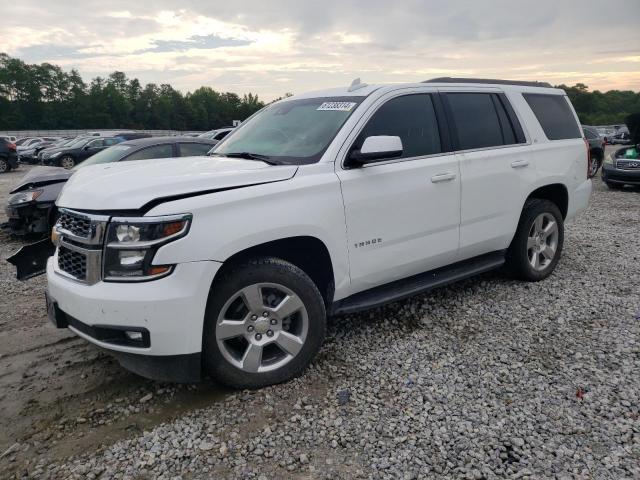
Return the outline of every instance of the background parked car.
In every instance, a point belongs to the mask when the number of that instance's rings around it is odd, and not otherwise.
[[[68,169],[73,167],[95,154],[109,147],[117,144],[121,142],[121,138],[113,137],[89,137],[87,138],[82,138],[70,145],[52,149],[47,149],[42,158],[43,165],[56,166],[60,166]]]
[[[629,133],[630,132],[621,132],[611,137],[609,143],[611,144],[630,145],[631,143],[631,137]]]
[[[29,171],[12,189],[5,212],[10,220],[2,226],[15,235],[34,234],[48,234],[55,221],[57,213],[55,201],[65,183],[75,171],[89,165],[122,161],[198,156],[204,155],[216,145],[216,141],[204,138],[182,137],[155,137],[126,141],[102,150],[70,170],[53,167],[36,167]]]
[[[17,168],[18,165],[16,149],[16,145],[3,137],[4,138],[0,138],[0,173],[4,173],[7,172],[13,168]]]
[[[37,154],[43,149],[63,143],[62,139],[57,138],[55,139],[42,139],[42,141],[36,143],[31,145],[25,149],[20,149],[18,146],[18,159],[19,163],[24,163],[31,164],[38,163]]]
[[[50,141],[54,141],[58,138],[50,137],[32,137],[27,140],[19,145],[17,145],[17,152],[19,155],[22,151],[27,150],[43,142]]]
[[[234,130],[234,127],[224,127],[224,128],[208,131],[197,136],[200,138],[206,138],[214,140],[217,142],[221,141],[224,138],[232,131]]]
[[[14,142],[17,145],[15,146],[20,146],[32,138],[34,137],[23,137],[18,139]],[[5,138],[7,138],[6,136]]]
[[[606,144],[604,140],[600,135],[598,131],[595,127],[583,125],[582,127],[585,137],[589,143],[591,159],[590,172],[590,176],[594,176],[602,165],[604,158],[604,153]]]

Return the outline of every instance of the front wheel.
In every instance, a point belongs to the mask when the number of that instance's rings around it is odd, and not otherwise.
[[[60,160],[60,164],[63,168],[67,169],[71,169],[75,166],[75,162],[74,158],[68,155],[64,155]]]
[[[507,268],[519,278],[528,281],[539,281],[545,279],[553,272],[560,258],[564,239],[564,231],[563,218],[556,204],[548,200],[534,198],[527,200],[523,209],[516,234],[507,252]]]
[[[614,183],[608,182],[605,181],[607,187],[612,190],[621,190],[623,187],[623,185]]]
[[[205,367],[214,378],[225,384],[235,388],[257,388],[286,381],[301,374],[318,351],[324,338],[326,327],[326,313],[323,300],[315,284],[302,270],[290,263],[276,258],[258,258],[231,268],[212,286],[207,307],[203,345]]]

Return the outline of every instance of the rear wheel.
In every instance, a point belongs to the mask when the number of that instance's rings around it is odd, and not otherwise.
[[[594,177],[597,173],[597,172],[600,167],[601,161],[598,156],[594,155],[591,157],[591,161],[589,169],[589,175],[590,177]]]
[[[6,159],[2,158],[0,158],[0,173],[5,173],[9,171],[10,170],[10,166],[8,161]]]
[[[301,269],[285,261],[274,258],[259,258],[231,268],[212,287],[207,308],[203,346],[205,367],[214,378],[234,388],[257,388],[286,381],[301,374],[318,351],[324,338],[326,326],[326,314],[323,300],[315,284]]]
[[[560,258],[564,239],[564,228],[562,216],[557,206],[552,202],[548,200],[534,198],[529,200],[525,203],[516,234],[509,248],[507,255],[507,266],[518,278],[528,281],[538,281],[547,277],[552,273]]]
[[[64,155],[60,160],[60,164],[63,168],[67,169],[71,169],[75,166],[75,162],[74,158],[68,155]]]

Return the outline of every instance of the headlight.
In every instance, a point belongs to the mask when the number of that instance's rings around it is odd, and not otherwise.
[[[185,214],[162,217],[115,218],[109,223],[103,266],[105,281],[143,281],[159,278],[170,274],[174,265],[153,265],[153,259],[158,249],[162,246],[183,237],[187,234],[192,218],[190,214]]]
[[[614,163],[613,153],[609,153],[611,154],[605,156],[604,163],[607,164],[613,165],[615,162]]]
[[[43,192],[43,190],[29,190],[25,191],[19,192],[9,197],[8,202],[9,205],[18,205],[31,202],[37,199]]]

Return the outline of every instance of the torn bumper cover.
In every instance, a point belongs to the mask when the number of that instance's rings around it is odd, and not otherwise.
[[[6,223],[2,224],[2,228],[7,230],[12,234],[16,235],[39,234],[46,234],[50,231],[49,220],[53,203],[47,204],[39,203],[41,204],[31,203],[33,204],[20,205],[16,206],[12,205],[8,205],[5,209],[8,220]]]
[[[21,247],[16,253],[6,260],[16,267],[16,276],[18,280],[25,280],[45,273],[48,258],[54,254],[55,250],[55,246],[48,237],[38,242]]]

